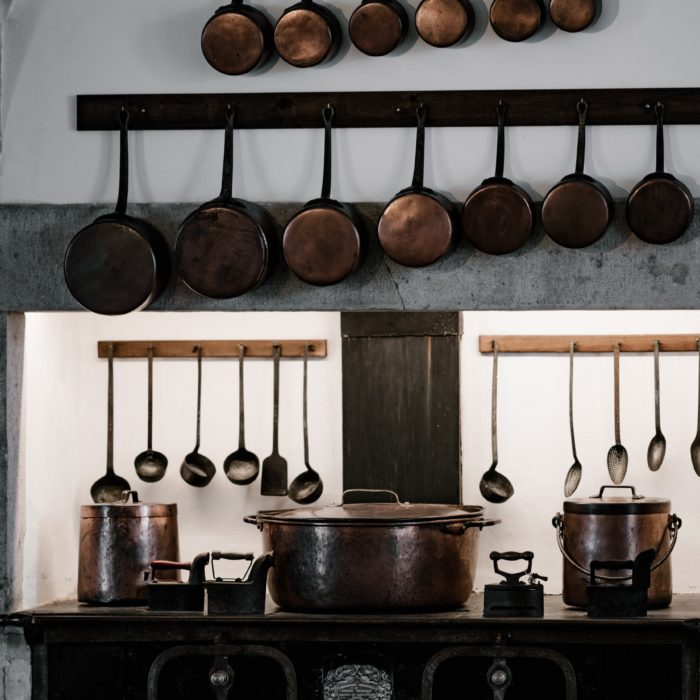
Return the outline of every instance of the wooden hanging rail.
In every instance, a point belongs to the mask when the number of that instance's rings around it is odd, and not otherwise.
[[[499,353],[569,353],[571,341],[576,343],[575,349],[576,353],[609,353],[614,351],[615,344],[619,343],[621,352],[632,352],[636,353],[653,352],[655,340],[659,340],[659,350],[665,352],[688,352],[697,351],[700,333],[695,334],[621,335],[479,335],[479,352],[492,354],[494,339],[497,343]]]
[[[334,127],[415,127],[417,105],[422,102],[428,107],[428,126],[495,126],[497,122],[496,108],[500,99],[506,104],[506,125],[511,126],[541,126],[574,125],[578,123],[577,103],[582,98],[589,102],[588,125],[656,124],[652,108],[658,100],[665,105],[665,124],[700,124],[700,87],[681,88],[528,90],[505,90],[386,92],[246,93],[77,95],[77,130],[118,130],[117,114],[123,105],[130,113],[129,130],[218,129],[225,126],[225,108],[230,104],[236,108],[236,128],[322,128],[321,110],[329,103],[335,107]]]
[[[272,358],[274,345],[281,346],[281,358],[303,357],[305,343],[308,347],[308,358],[325,358],[327,354],[327,340],[245,340],[179,340],[97,341],[98,357],[107,358],[109,345],[113,344],[113,357],[118,358],[144,358],[148,356],[148,349],[153,348],[153,357],[168,358],[187,358],[196,357],[198,347],[202,347],[202,357],[233,358],[239,356],[239,345],[245,345],[245,358]]]

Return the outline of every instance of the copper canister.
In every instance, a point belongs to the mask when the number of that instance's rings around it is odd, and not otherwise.
[[[143,574],[154,560],[179,560],[179,542],[176,504],[153,504],[140,502],[135,491],[127,491],[120,502],[81,506],[80,539],[78,581],[78,601],[102,605],[147,603],[148,596]],[[178,580],[178,571],[164,571],[158,578],[164,580]]]
[[[648,604],[650,608],[668,607],[672,599],[671,553],[675,545],[681,521],[675,514],[671,514],[671,505],[668,499],[638,496],[633,486],[603,486],[597,496],[564,501],[564,514],[559,513],[552,519],[557,532],[557,541],[563,556],[563,601],[567,606],[587,608],[587,587],[590,582],[590,561],[631,561],[644,550],[653,548],[656,553],[651,569],[651,583],[648,592]],[[631,572],[596,568],[596,582],[600,583],[630,585]],[[631,489],[632,495],[620,495],[619,489]],[[616,495],[603,495],[607,489],[617,489]]]

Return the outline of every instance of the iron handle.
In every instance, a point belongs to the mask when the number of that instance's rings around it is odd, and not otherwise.
[[[341,505],[345,505],[345,498],[346,494],[357,493],[366,493],[385,494],[389,494],[393,496],[397,504],[402,504],[397,493],[391,490],[387,489],[345,489],[342,494]]]
[[[593,498],[602,499],[604,490],[609,489],[631,489],[632,493],[632,498],[636,500],[643,499],[644,496],[636,494],[636,490],[634,486],[630,485],[602,485],[598,494],[590,497]]]
[[[501,519],[483,519],[479,520],[469,520],[444,524],[440,526],[440,530],[448,534],[457,535],[463,535],[469,528],[478,527],[481,529],[484,527],[494,525],[500,523]]]
[[[216,551],[211,553],[211,560],[229,560],[234,561],[239,560],[252,561],[254,557],[253,553],[242,553],[224,552]]]

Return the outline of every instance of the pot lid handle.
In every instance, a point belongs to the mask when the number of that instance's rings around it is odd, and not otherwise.
[[[644,498],[644,496],[636,494],[635,486],[630,485],[602,485],[598,494],[598,495],[591,496],[591,498],[602,499],[604,490],[607,489],[631,489],[632,493],[632,498],[635,500],[639,500]]]
[[[120,502],[124,504],[129,502],[130,495],[133,503],[138,503],[139,501],[138,495],[137,491],[133,490],[124,490],[121,494]]]
[[[401,502],[397,493],[391,490],[387,489],[347,489],[343,491],[342,496],[341,505],[345,505],[345,498],[346,494],[357,493],[367,493],[384,494],[388,494],[394,497],[396,504],[401,505]]]

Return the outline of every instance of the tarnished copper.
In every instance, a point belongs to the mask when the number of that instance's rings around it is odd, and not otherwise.
[[[455,233],[452,216],[438,200],[424,192],[409,192],[393,199],[384,210],[378,224],[378,234],[381,245],[387,255],[400,264],[411,266],[420,266],[433,263],[447,253],[454,243]]]
[[[286,11],[277,22],[274,32],[274,42],[279,55],[287,62],[297,67],[308,67],[316,65],[331,58],[337,50],[340,38],[328,11],[311,2],[302,2]]]
[[[396,0],[367,0],[355,9],[350,18],[348,28],[351,41],[359,50],[368,55],[379,56],[388,54],[398,46],[406,35],[408,24],[407,13]]]
[[[468,0],[422,0],[416,11],[415,18],[416,30],[423,40],[436,47],[447,47],[456,44],[470,35],[474,27],[474,18],[473,9]]]
[[[201,47],[206,60],[217,70],[225,74],[234,75],[244,74],[254,69],[270,55],[272,48],[271,34],[272,30],[271,25],[269,33],[265,32],[252,17],[237,11],[229,11],[216,14],[208,21],[203,30],[201,38]]]
[[[321,285],[334,284],[354,272],[360,262],[361,252],[361,237],[355,222],[341,210],[328,206],[320,206],[312,208],[304,208],[286,226],[283,238],[283,251],[286,263],[297,277],[310,284]]]
[[[545,10],[541,0],[494,0],[491,6],[489,14],[490,23],[495,32],[503,39],[514,42],[526,40],[535,34],[543,24],[545,15]]]
[[[560,28],[565,31],[572,32],[578,32],[583,30],[592,24],[598,15],[600,7],[600,0],[550,0],[549,12],[553,22]]]
[[[128,503],[116,503],[81,506],[79,562],[78,567],[78,601],[95,604],[135,603],[147,601],[148,595],[143,573],[150,569],[151,561],[161,559],[179,561],[179,546],[177,508],[176,504],[149,504],[140,502]],[[163,572],[159,577],[168,580],[178,580],[178,571]]]

